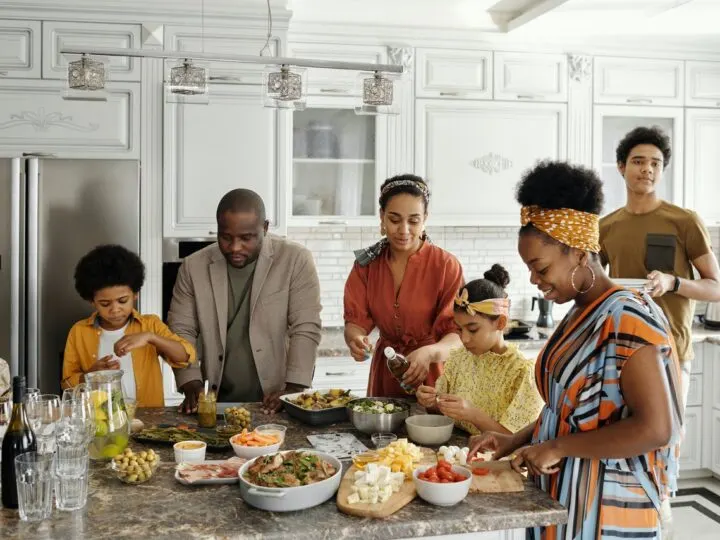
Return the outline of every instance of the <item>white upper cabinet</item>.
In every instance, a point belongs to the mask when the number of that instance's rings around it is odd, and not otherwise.
[[[720,226],[720,109],[713,110],[707,109],[686,109],[686,189],[685,193],[687,207],[697,212],[703,220],[707,226]]]
[[[595,103],[676,106],[682,106],[684,102],[684,62],[675,60],[640,59],[634,58],[596,57],[594,63],[594,99]]]
[[[441,100],[418,100],[416,108],[416,173],[428,179],[432,193],[429,220],[431,225],[518,226],[520,208],[514,198],[515,187],[524,172],[543,159],[563,160],[566,156],[566,106],[562,104],[536,103],[481,102]]]
[[[164,35],[165,49],[175,51],[202,51],[210,53],[258,56],[266,41],[265,37],[256,32],[252,33],[236,28],[205,28],[205,32],[199,27],[166,25]],[[210,82],[228,80],[235,83],[261,85],[264,65],[256,64],[229,62],[210,61],[196,63],[208,67]],[[270,55],[278,55],[279,42],[273,38],[269,43]],[[177,63],[167,59],[168,64],[172,66]]]
[[[382,46],[303,43],[294,43],[289,46],[289,57],[344,62],[357,62],[375,64],[383,64],[388,63],[387,48]],[[307,91],[309,95],[332,96],[354,95],[359,94],[359,87],[357,81],[359,75],[357,71],[328,69],[317,69],[309,68],[307,76],[308,87]]]
[[[164,234],[168,237],[213,237],[216,233],[216,206],[226,192],[236,188],[254,189],[263,199],[273,232],[283,233],[285,224],[285,190],[279,188],[279,179],[284,177],[282,154],[287,130],[283,128],[286,118],[272,109],[262,107],[256,86],[224,85],[212,85],[209,105],[180,105],[172,103],[165,103],[164,170]]]
[[[696,107],[715,107],[720,108],[720,62],[703,62],[691,61],[686,63],[685,69],[686,75],[686,105]]]
[[[567,56],[560,54],[546,54],[495,52],[494,57],[494,99],[502,100],[567,102]]]
[[[486,51],[439,49],[417,49],[416,97],[439,98],[480,99],[492,100],[492,52]]]
[[[41,78],[41,23],[37,21],[15,20],[0,20],[0,79],[7,78]]]
[[[75,46],[125,48],[141,48],[141,25],[89,23],[74,22],[70,23],[52,21],[43,23],[43,68],[42,73],[44,78],[65,80],[67,76],[67,64],[70,59],[59,52],[65,47]],[[125,57],[109,57],[110,72],[109,79],[109,85],[114,81],[141,81],[140,59]]]
[[[65,82],[58,80],[31,80],[9,79],[0,81],[0,155],[17,155],[21,152],[46,152],[55,153],[60,157],[126,158],[139,159],[140,122],[139,117],[140,83],[119,82],[113,84],[107,101],[85,101],[63,100],[61,95]]]

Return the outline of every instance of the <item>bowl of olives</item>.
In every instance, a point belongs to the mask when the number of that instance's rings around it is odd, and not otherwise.
[[[159,455],[155,453],[152,449],[146,451],[134,452],[129,448],[126,448],[123,453],[116,455],[112,460],[110,465],[111,469],[115,471],[117,477],[123,482],[129,484],[140,484],[149,480],[154,474],[160,462]]]
[[[251,419],[251,414],[245,407],[239,407],[231,406],[224,409],[223,414],[226,425],[240,427],[240,431],[244,428],[250,429]]]

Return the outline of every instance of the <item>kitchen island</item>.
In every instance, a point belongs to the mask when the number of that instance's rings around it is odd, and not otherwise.
[[[161,463],[153,478],[146,483],[135,486],[121,483],[105,463],[92,463],[87,507],[74,513],[54,511],[51,518],[39,523],[20,522],[17,512],[0,508],[0,530],[4,539],[176,538],[341,539],[349,538],[378,539],[406,538],[518,529],[531,526],[566,522],[567,510],[528,482],[523,493],[491,494],[471,494],[457,506],[447,508],[432,506],[418,498],[397,513],[384,520],[352,517],[338,512],[334,498],[315,508],[291,513],[271,513],[255,509],[243,503],[238,485],[204,486],[183,486],[175,480],[172,446],[151,445],[161,456]],[[282,412],[271,417],[260,413],[259,404],[249,404],[248,408],[253,416],[253,426],[273,422],[288,425],[284,449],[311,447],[305,437],[311,433],[334,432],[352,432],[368,447],[372,446],[368,437],[356,431],[349,422],[317,427],[302,424]],[[146,425],[194,423],[194,418],[178,414],[174,408],[159,409],[139,409],[137,415]],[[457,430],[450,444],[465,446],[467,437]],[[227,453],[208,453],[206,459],[222,459],[233,455],[230,449]],[[146,445],[132,441],[132,449],[148,449]],[[488,538],[505,538],[489,533]],[[486,535],[478,535],[473,538],[485,539]]]

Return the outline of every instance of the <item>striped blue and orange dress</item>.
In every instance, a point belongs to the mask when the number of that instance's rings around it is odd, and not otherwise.
[[[641,347],[651,344],[658,348],[664,367],[666,388],[656,390],[669,392],[673,418],[673,435],[668,446],[643,455],[619,459],[585,459],[568,457],[562,461],[559,473],[535,477],[536,484],[568,509],[569,517],[566,525],[528,529],[528,538],[548,540],[603,540],[637,538],[660,539],[662,535],[659,516],[661,502],[675,491],[682,424],[682,410],[679,395],[679,365],[675,356],[666,318],[650,298],[625,289],[612,288],[579,314],[576,307],[571,310],[548,341],[536,363],[536,378],[538,389],[546,404],[535,426],[533,444],[575,433],[596,430],[619,421],[630,414],[620,387],[623,367]]]

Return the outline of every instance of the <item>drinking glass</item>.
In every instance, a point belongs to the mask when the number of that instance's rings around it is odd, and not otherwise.
[[[55,449],[55,427],[60,418],[60,397],[53,394],[43,394],[30,398],[26,397],[25,402],[26,413],[28,420],[37,440],[38,446],[38,453],[52,453]]]
[[[34,399],[41,394],[39,388],[31,387],[27,387],[26,390],[25,395],[25,399]]]
[[[96,429],[95,418],[95,410],[88,394],[81,393],[67,399],[65,394],[61,405],[61,419],[75,419],[81,422],[84,428],[85,434],[85,444],[88,444],[94,438]]]
[[[50,517],[52,510],[52,493],[54,458],[53,454],[40,454],[36,452],[28,452],[18,455],[15,459],[15,466],[20,519],[24,521],[40,521]]]
[[[82,445],[68,445],[58,444],[58,452],[56,457],[55,474],[55,495],[57,508],[62,511],[72,511],[81,509],[86,505],[87,499],[89,474],[88,476],[89,454],[87,446],[84,442],[85,438],[82,427],[79,432]]]

